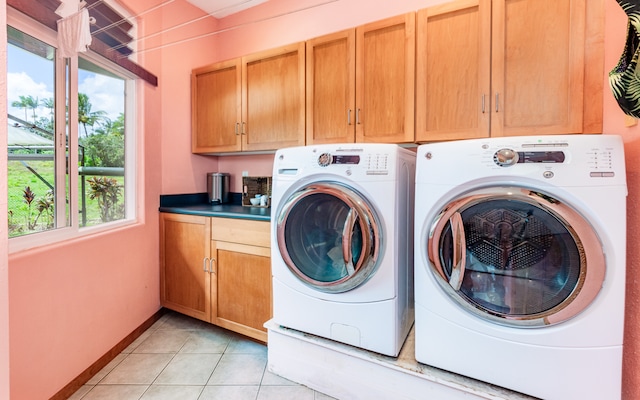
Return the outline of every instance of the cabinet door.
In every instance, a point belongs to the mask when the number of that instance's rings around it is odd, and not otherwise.
[[[364,25],[356,29],[356,142],[378,142],[405,143],[414,141],[415,71],[415,12]]]
[[[270,150],[299,145],[304,145],[305,139],[305,46],[303,42],[296,44],[254,54],[243,58],[242,70],[243,122],[242,146],[243,150]]]
[[[241,68],[240,59],[222,62],[192,71],[192,153],[206,153],[226,151],[239,151],[241,147],[240,127],[241,117]]]
[[[161,304],[165,307],[202,320],[211,322],[209,259],[210,247],[210,218],[178,214],[160,213],[160,270]]]
[[[551,1],[529,0],[493,0],[492,5],[492,95],[494,103],[492,107],[491,136],[504,136],[530,134],[561,134],[582,133],[583,109],[585,24],[586,16],[585,0],[557,0]]]
[[[416,93],[416,141],[450,140],[488,137],[490,120],[490,65],[491,11],[490,2],[478,0],[468,0],[452,2],[417,11],[417,52]]]
[[[212,290],[214,323],[220,326],[262,341],[267,343],[267,334],[263,324],[272,317],[272,302],[270,249],[266,247],[259,247],[227,242],[213,241],[212,248],[215,267],[213,276],[216,282],[212,286]]]
[[[355,30],[352,29],[308,40],[306,44],[306,100],[306,145],[332,143],[351,143],[355,141]]]
[[[215,324],[265,342],[267,341],[267,334],[263,324],[272,317],[272,297],[270,247],[270,222],[222,218],[213,218],[211,227],[212,247],[212,257],[214,261],[214,271],[212,275],[215,281],[212,285],[213,320]]]

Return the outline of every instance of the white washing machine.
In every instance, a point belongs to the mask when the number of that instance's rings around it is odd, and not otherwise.
[[[483,139],[422,145],[417,150],[415,232],[416,358],[419,362],[545,399],[620,399],[621,389],[625,279],[626,201],[627,194],[623,145],[620,137],[612,135],[564,135]]]
[[[273,321],[279,325],[387,355],[397,356],[414,321],[413,298],[413,209],[415,173],[415,152],[390,144],[333,144],[280,149],[275,155],[272,184],[272,229]]]

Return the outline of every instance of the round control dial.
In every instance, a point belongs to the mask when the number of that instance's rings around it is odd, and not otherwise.
[[[328,153],[322,153],[318,158],[318,165],[322,167],[325,167],[331,164],[331,160],[332,158],[330,154]]]
[[[517,163],[519,159],[519,156],[517,152],[511,149],[504,148],[497,151],[493,156],[494,162],[498,165],[502,167],[506,167],[511,166]]]

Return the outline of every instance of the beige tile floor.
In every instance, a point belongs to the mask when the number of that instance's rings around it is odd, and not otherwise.
[[[174,312],[170,312],[165,315],[73,395],[69,400],[212,400],[216,399],[235,400],[330,400],[334,398],[287,380],[267,371],[267,347],[232,332]]]

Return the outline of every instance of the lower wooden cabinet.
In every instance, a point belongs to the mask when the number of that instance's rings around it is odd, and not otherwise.
[[[267,334],[263,324],[272,317],[272,294],[270,248],[270,224],[266,222],[223,218],[211,218],[211,283],[212,323],[256,339],[267,342]]]
[[[270,222],[161,213],[160,222],[161,304],[165,307],[265,342],[268,337],[263,325],[272,315],[272,301],[270,251]]]

